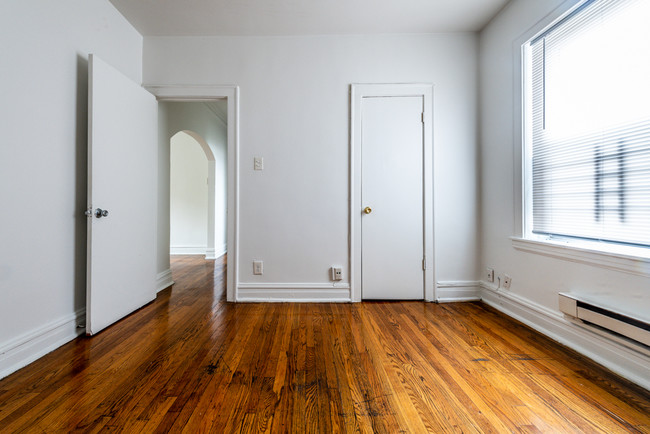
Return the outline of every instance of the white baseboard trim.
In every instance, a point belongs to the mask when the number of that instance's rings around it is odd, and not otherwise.
[[[436,283],[436,301],[441,303],[450,302],[478,301],[481,300],[481,289],[479,281],[441,281]]]
[[[76,326],[85,323],[85,307],[76,312],[37,328],[0,345],[0,379],[5,377],[22,368],[64,344],[74,339],[85,332],[85,328],[80,328]]]
[[[224,245],[217,249],[216,248],[206,249],[205,255],[205,259],[208,260],[212,260],[217,259],[227,253],[227,246],[225,243]]]
[[[170,246],[170,255],[206,255],[207,251],[207,246]]]
[[[238,302],[351,302],[350,289],[350,285],[347,283],[333,284],[323,283],[238,283],[235,300]]]
[[[172,278],[172,273],[170,268],[164,271],[157,274],[156,281],[156,291],[157,293],[167,288],[175,283]]]
[[[480,281],[482,298],[485,303],[576,351],[640,386],[650,390],[650,356],[602,335],[590,330],[567,319],[558,311],[547,308],[522,297],[497,287],[485,281]]]

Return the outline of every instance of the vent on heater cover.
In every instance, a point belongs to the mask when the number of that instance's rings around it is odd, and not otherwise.
[[[570,316],[601,327],[641,343],[650,347],[650,320],[624,311],[624,309],[617,309],[613,303],[607,303],[607,297],[602,297],[599,301],[598,297],[582,297],[579,295],[573,294],[559,293],[559,300],[560,310],[564,313]]]

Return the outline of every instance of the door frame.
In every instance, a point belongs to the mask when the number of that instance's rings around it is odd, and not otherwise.
[[[362,157],[361,153],[362,137],[362,102],[364,98],[381,97],[404,97],[415,96],[423,98],[423,205],[424,216],[423,237],[425,263],[423,299],[427,301],[435,301],[435,260],[434,237],[434,200],[433,165],[433,84],[420,83],[394,84],[351,84],[350,89],[350,204],[349,212],[350,238],[350,265],[351,302],[360,302],[362,295],[362,283],[361,274],[362,256],[361,229],[362,225],[361,212],[363,206],[361,199],[362,176],[361,171]]]
[[[207,101],[226,98],[227,102],[227,180],[228,184],[227,191],[227,276],[226,295],[227,301],[236,301],[236,290],[238,286],[238,265],[239,234],[238,230],[239,206],[239,87],[235,85],[204,86],[182,85],[145,85],[144,87],[156,97],[158,101],[195,102]]]

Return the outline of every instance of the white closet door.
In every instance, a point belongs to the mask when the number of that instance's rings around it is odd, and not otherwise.
[[[361,228],[362,246],[362,299],[424,299],[424,272],[423,268],[424,248],[423,166],[424,141],[423,128],[423,98],[419,96],[364,98],[362,102],[362,151],[361,155],[362,185],[361,199],[364,209]]]

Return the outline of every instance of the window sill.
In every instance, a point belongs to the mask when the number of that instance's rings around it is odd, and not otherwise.
[[[650,277],[650,252],[643,252],[649,249],[635,248],[629,248],[634,254],[604,251],[572,244],[567,241],[563,241],[543,239],[528,239],[517,237],[511,237],[513,247],[518,250],[589,265],[646,277]]]

